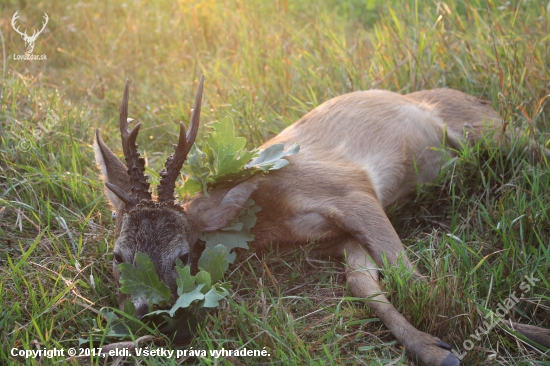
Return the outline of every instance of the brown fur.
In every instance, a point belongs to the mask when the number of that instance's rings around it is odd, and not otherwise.
[[[224,226],[239,212],[240,208],[251,196],[262,209],[258,214],[258,221],[253,230],[256,248],[264,248],[272,242],[293,246],[315,241],[326,254],[346,259],[347,281],[353,296],[371,298],[368,304],[398,340],[414,358],[427,365],[459,365],[459,360],[450,351],[450,346],[435,337],[417,330],[391,305],[379,288],[379,268],[384,267],[383,258],[392,266],[401,261],[410,271],[414,271],[398,236],[383,209],[406,195],[419,183],[429,182],[437,177],[441,167],[455,153],[437,148],[449,146],[456,150],[481,138],[482,133],[492,133],[498,141],[502,141],[502,120],[488,104],[466,94],[450,89],[438,89],[402,95],[382,90],[362,91],[339,96],[319,106],[265,144],[263,148],[282,142],[288,147],[300,143],[301,152],[289,158],[290,165],[261,177],[254,177],[233,188],[212,192],[210,199],[199,194],[184,206],[184,217],[164,218],[168,222],[187,220],[176,235],[184,235],[188,240],[176,247],[143,234],[140,239],[148,242],[137,246],[135,233],[127,230],[135,224],[132,214],[125,213],[119,202],[110,198],[117,211],[117,239],[114,252],[123,251],[130,262],[138,247],[143,251],[155,251],[155,265],[160,278],[172,285],[174,272],[166,268],[182,253],[188,253],[201,232],[215,230]],[[109,176],[113,170],[107,166],[112,159],[98,137],[96,144],[96,157],[107,180],[125,180]],[[540,343],[548,342],[548,332],[529,329],[524,334],[536,334]],[[147,225],[156,226],[153,215],[144,219]]]

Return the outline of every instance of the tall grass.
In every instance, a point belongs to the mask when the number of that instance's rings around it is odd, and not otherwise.
[[[257,1],[213,0],[79,2],[63,0],[54,2],[2,2],[0,27],[5,39],[7,73],[3,76],[0,118],[0,300],[0,359],[7,364],[38,364],[38,360],[11,357],[10,349],[69,348],[106,323],[99,309],[116,305],[110,267],[113,234],[111,218],[94,165],[91,144],[94,129],[100,128],[108,146],[120,148],[116,119],[125,78],[132,80],[130,114],[144,123],[139,143],[154,185],[158,180],[157,172],[177,137],[177,121],[188,122],[192,99],[201,72],[206,78],[202,124],[230,115],[251,146],[257,146],[317,105],[334,96],[355,90],[382,88],[402,93],[437,87],[452,87],[490,100],[510,126],[524,126],[529,137],[546,144],[550,138],[549,106],[545,99],[550,90],[549,15],[544,1],[501,2],[474,0],[464,2],[384,1],[366,0],[311,2],[296,0]],[[481,313],[493,310],[517,288],[526,274],[541,279],[509,316],[514,320],[549,328],[550,270],[549,165],[531,166],[515,150],[500,152],[491,142],[468,148],[448,165],[438,181],[413,191],[410,202],[390,209],[390,216],[411,257],[430,279],[429,285],[410,287],[398,269],[385,269],[384,285],[392,301],[415,326],[447,341],[458,351],[482,321]],[[229,279],[233,282],[233,299],[218,312],[210,314],[190,346],[196,349],[269,349],[268,358],[189,358],[190,364],[406,364],[413,362],[362,302],[348,299],[342,266],[312,255],[307,247],[290,253],[242,254]],[[497,328],[477,342],[464,361],[468,364],[525,364],[544,361],[543,356]],[[21,29],[39,27],[44,11],[50,18],[46,31],[37,38],[34,54],[47,54],[48,61],[15,61],[12,55],[24,53],[23,41],[9,23],[19,9]],[[44,129],[50,109],[60,118],[51,129]],[[175,360],[144,358],[142,364],[176,364]],[[41,359],[43,365],[63,359]],[[103,359],[91,359],[92,364],[103,364]]]

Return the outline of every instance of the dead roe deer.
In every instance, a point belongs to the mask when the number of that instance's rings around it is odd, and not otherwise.
[[[299,142],[301,148],[299,154],[289,157],[290,165],[263,176],[255,176],[231,188],[213,190],[209,197],[199,194],[184,203],[177,203],[174,196],[175,181],[197,134],[201,104],[203,82],[201,78],[188,134],[181,122],[179,139],[175,154],[167,159],[158,190],[158,197],[152,197],[144,172],[144,160],[140,159],[135,142],[140,125],[128,130],[128,110],[129,86],[127,82],[120,110],[120,127],[126,166],[104,145],[97,130],[94,148],[96,161],[100,167],[106,187],[105,192],[116,213],[115,225],[114,272],[118,280],[120,273],[116,265],[123,262],[133,263],[135,254],[140,251],[148,254],[155,265],[157,274],[175,293],[177,273],[173,266],[177,258],[189,264],[189,256],[201,233],[223,228],[238,214],[243,204],[251,197],[261,208],[253,231],[256,248],[267,247],[271,242],[299,246],[315,241],[320,251],[346,263],[347,284],[353,296],[371,299],[367,303],[412,357],[427,365],[459,365],[460,361],[451,351],[451,346],[439,339],[418,330],[407,321],[386,298],[379,285],[380,268],[384,267],[384,258],[391,265],[402,263],[420,279],[420,274],[414,269],[397,234],[383,209],[405,196],[418,184],[433,181],[452,152],[432,148],[446,146],[459,150],[462,144],[479,140],[482,133],[491,132],[497,140],[502,138],[502,120],[489,104],[459,91],[448,89],[428,90],[402,95],[382,90],[359,91],[336,97],[319,106],[264,144],[262,149],[279,142],[287,148]],[[550,331],[532,326],[524,326],[523,332],[539,343],[550,347]],[[145,299],[134,300],[139,315],[146,313],[149,307]],[[550,151],[542,149],[544,155],[550,159]],[[126,295],[120,295],[121,304]]]

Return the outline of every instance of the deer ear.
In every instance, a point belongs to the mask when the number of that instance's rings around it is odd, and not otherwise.
[[[252,179],[241,183],[231,189],[227,189],[211,192],[209,197],[201,195],[195,198],[188,203],[184,207],[189,219],[197,232],[205,232],[217,230],[224,227],[237,215],[251,195],[256,190],[258,183],[256,179]]]
[[[127,169],[124,165],[102,141],[99,134],[99,128],[96,131],[94,142],[94,151],[96,163],[102,172],[101,177],[104,182],[110,183],[120,188],[124,192],[129,195],[131,186],[129,177],[127,174]],[[105,186],[105,194],[109,201],[116,211],[120,211],[124,206],[124,202],[112,191]]]

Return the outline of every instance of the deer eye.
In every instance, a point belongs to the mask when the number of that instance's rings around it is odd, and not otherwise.
[[[120,253],[115,252],[114,255],[114,260],[116,264],[118,264],[123,263],[123,259]]]

